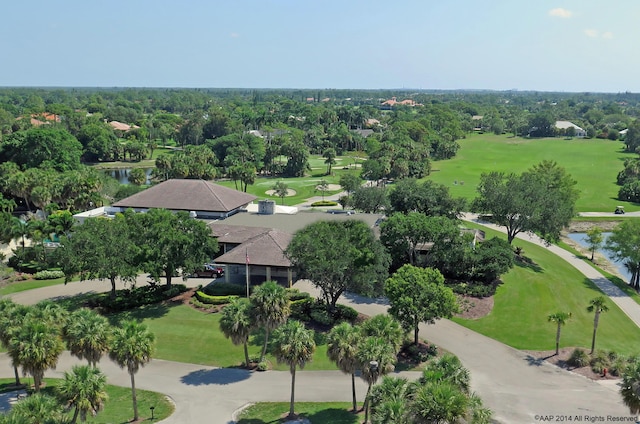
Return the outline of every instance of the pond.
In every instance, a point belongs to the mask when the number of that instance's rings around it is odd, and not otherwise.
[[[630,279],[631,274],[621,262],[617,262],[612,256],[611,252],[603,248],[596,251],[604,256],[608,261],[615,265],[619,273],[623,276],[625,281],[628,283]],[[569,233],[568,237],[579,245],[588,249],[589,245],[587,242],[587,233]],[[611,233],[607,232],[603,232],[605,243]]]
[[[129,184],[128,177],[132,169],[133,168],[121,168],[117,169],[104,169],[103,172],[107,175],[118,180],[120,184]],[[147,177],[146,185],[150,185],[150,176],[154,168],[140,168],[144,170]]]

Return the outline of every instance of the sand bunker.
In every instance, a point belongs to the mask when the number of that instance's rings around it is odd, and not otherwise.
[[[293,196],[297,194],[297,193],[295,190],[291,189],[287,189],[287,192],[286,197]],[[265,193],[270,196],[275,196],[275,190],[267,190]]]

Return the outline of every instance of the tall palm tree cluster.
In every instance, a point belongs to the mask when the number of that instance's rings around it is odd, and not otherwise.
[[[259,360],[259,366],[264,363],[269,344],[270,335],[272,334],[271,351],[279,363],[288,364],[292,378],[289,416],[294,417],[295,391],[295,383],[296,371],[298,367],[302,369],[311,359],[316,347],[313,331],[307,330],[301,322],[289,318],[290,310],[290,302],[286,289],[273,281],[268,281],[255,288],[249,300],[243,299],[234,300],[222,310],[220,325],[221,330],[235,345],[244,344],[245,366],[249,366],[250,362],[247,345],[251,334],[256,330],[261,330],[264,336],[264,341]]]
[[[452,355],[431,363],[420,381],[413,383],[388,378],[384,376],[394,370],[397,357],[405,338],[405,332],[399,322],[389,314],[377,315],[357,326],[344,322],[337,325],[327,334],[327,354],[341,371],[351,376],[353,411],[358,412],[355,381],[357,374],[367,383],[368,387],[363,408],[365,412],[365,422],[369,422],[369,410],[374,423],[436,423],[456,423],[465,418],[470,423],[482,424],[490,422],[491,412],[482,406],[480,399],[469,391],[469,374]],[[262,331],[264,341],[259,361],[264,361],[266,353],[269,349],[279,362],[289,365],[292,378],[289,417],[294,417],[295,387],[296,370],[310,361],[316,347],[312,330],[307,330],[302,323],[289,318],[290,306],[286,290],[275,282],[270,281],[256,287],[250,299],[235,299],[221,311],[220,330],[236,345],[244,345],[245,366],[250,363],[247,346],[251,335],[257,330]],[[380,388],[374,386],[380,377],[385,377]],[[398,393],[386,388],[391,385],[398,386]],[[430,417],[438,417],[434,422]]]
[[[42,423],[55,424],[85,422],[89,414],[95,415],[102,409],[106,400],[106,377],[96,366],[105,353],[122,368],[126,368],[131,377],[134,421],[138,419],[134,374],[150,360],[154,347],[154,336],[144,325],[134,321],[123,322],[119,327],[112,327],[106,318],[89,309],[82,308],[70,313],[59,305],[46,300],[33,306],[18,305],[7,299],[0,299],[0,344],[5,347],[14,367],[16,386],[22,386],[19,370],[32,377],[34,394],[18,402],[7,415],[0,414],[0,423]],[[87,361],[87,365],[75,365],[71,371],[64,372],[64,379],[55,389],[56,397],[46,396],[40,392],[45,372],[56,367],[59,357],[66,347],[74,357]],[[71,418],[66,411],[72,411]]]
[[[422,378],[418,381],[411,383],[401,378],[387,376],[394,368],[397,356],[406,334],[397,320],[389,315],[376,315],[357,327],[345,322],[332,328],[327,338],[327,354],[331,360],[335,362],[341,371],[351,376],[353,412],[358,412],[356,396],[355,378],[358,373],[368,386],[363,407],[365,414],[365,422],[382,423],[456,423],[463,419],[467,422],[479,424],[490,422],[491,411],[483,407],[480,399],[469,390],[470,379],[468,370],[462,367],[456,356],[448,355],[428,363]],[[382,378],[381,385],[376,385],[378,378]]]

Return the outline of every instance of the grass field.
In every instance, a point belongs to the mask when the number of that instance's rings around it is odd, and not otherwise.
[[[309,175],[303,177],[285,178],[260,177],[256,179],[254,184],[247,187],[247,192],[256,196],[260,199],[268,199],[275,200],[277,204],[283,204],[282,199],[274,195],[267,194],[266,192],[273,189],[273,186],[279,181],[286,183],[289,189],[295,190],[296,194],[292,196],[288,196],[284,198],[284,205],[295,205],[303,202],[307,199],[313,197],[320,196],[323,194],[316,189],[320,181],[324,180],[330,184],[339,185],[340,177],[346,173],[354,173],[358,176],[361,170],[354,165],[361,163],[362,159],[358,159],[348,156],[336,157],[337,164],[333,166],[331,175],[326,175],[327,168],[323,157],[315,155],[309,158],[309,162],[311,169]],[[234,189],[240,189],[240,184],[238,181],[238,186],[232,181],[222,180],[215,183]],[[331,190],[325,192],[326,196],[338,193],[341,189]]]
[[[110,317],[113,323],[125,318],[142,320],[156,336],[157,342],[157,349],[154,358],[183,362],[222,367],[230,367],[239,366],[244,360],[243,346],[233,346],[230,340],[225,338],[219,329],[220,314],[204,313],[184,305],[172,306],[153,305],[132,311],[115,315]],[[326,355],[326,344],[317,345],[313,360],[306,365],[305,370],[328,370],[337,369]],[[250,342],[249,349],[250,356],[258,356],[262,347],[261,340],[257,337],[253,337]],[[273,357],[268,355],[267,358],[272,365],[273,369],[288,370],[287,365],[278,365]]]
[[[563,260],[545,249],[522,240],[515,240],[514,245],[523,247],[525,256],[531,259],[535,265],[528,266],[518,265],[503,277],[504,284],[498,287],[494,300],[494,309],[486,316],[476,320],[454,319],[459,324],[518,349],[529,350],[551,350],[555,348],[555,339],[556,325],[548,322],[547,318],[550,314],[561,311],[572,313],[572,319],[562,328],[561,346],[571,346],[590,347],[593,328],[593,315],[585,311],[590,299],[602,294],[591,281]],[[640,347],[635,340],[640,340],[640,330],[613,302],[608,301],[609,311],[601,316],[598,329],[597,348],[614,350],[623,354],[640,353]],[[488,237],[502,234],[484,228]]]
[[[499,136],[488,134],[471,134],[465,139],[459,141],[461,147],[454,159],[433,162],[433,172],[429,178],[447,186],[453,196],[471,199],[477,196],[476,187],[482,173],[497,171],[520,173],[543,160],[554,160],[568,171],[576,181],[581,194],[577,204],[577,211],[597,211],[612,212],[618,204],[625,205],[627,211],[640,211],[640,205],[616,200],[619,188],[616,184],[616,176],[623,168],[624,159],[638,156],[633,154],[623,152],[623,143],[616,141],[593,139],[576,139],[566,140],[562,138],[544,139],[534,139],[512,138],[505,135]]]
[[[94,417],[87,415],[87,423],[100,424],[129,423],[133,417],[133,408],[131,398],[131,389],[128,387],[123,387],[107,385],[106,390],[108,396],[108,400],[105,404],[104,409]],[[161,393],[137,389],[138,410],[141,420],[150,420],[150,406],[154,406],[154,421],[160,421],[166,418],[172,414],[174,409],[173,404]],[[44,379],[46,386],[41,390],[44,394],[55,396],[55,387],[60,380],[54,379]],[[13,387],[14,379],[0,379],[0,393],[10,391]],[[32,380],[27,378],[23,378],[22,383],[32,382]],[[73,411],[70,411],[69,416],[73,416]]]
[[[316,403],[310,402],[295,402],[295,414],[305,417],[314,424],[355,424],[361,422],[362,418],[362,414],[355,414],[350,411],[351,403],[337,402]],[[278,423],[282,417],[288,415],[290,404],[285,402],[260,402],[249,407],[241,413],[237,422],[239,424],[255,424]]]

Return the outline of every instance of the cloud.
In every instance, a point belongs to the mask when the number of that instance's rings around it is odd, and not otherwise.
[[[548,12],[549,16],[555,17],[566,18],[571,18],[573,14],[571,11],[563,8],[556,8],[552,9]]]
[[[613,33],[611,32],[605,32],[602,34],[602,38],[607,39],[613,39]]]
[[[238,38],[241,36],[239,35],[241,34],[237,33],[234,32],[230,34],[230,37],[233,38]]]
[[[599,36],[599,32],[597,30],[591,29],[588,29],[584,30],[584,32],[588,37],[592,38],[596,38]]]

